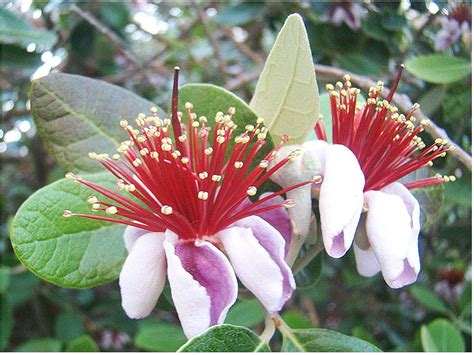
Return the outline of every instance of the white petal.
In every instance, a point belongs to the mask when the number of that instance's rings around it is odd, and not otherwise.
[[[366,277],[370,277],[376,274],[381,271],[380,265],[371,247],[365,250],[361,248],[354,242],[354,250],[357,270],[359,274]]]
[[[119,281],[122,299],[122,306],[127,314],[131,318],[143,318],[149,315],[155,306],[164,286],[166,275],[166,261],[163,246],[164,233],[152,233],[143,234],[135,243],[123,266],[120,274]]]
[[[269,313],[279,312],[286,301],[290,297],[295,285],[291,271],[284,261],[284,239],[272,226],[258,217],[250,217],[237,222],[244,226],[259,224],[258,239],[253,233],[251,228],[243,227],[231,227],[222,231],[217,234],[223,244],[237,275],[246,288],[250,290],[260,301]]]
[[[185,242],[179,241],[174,232],[166,231],[166,240],[164,244],[168,262],[168,276],[173,300],[184,331],[188,339],[202,332],[211,326],[218,324],[222,324],[230,307],[236,300],[238,287],[236,277],[228,260],[217,248],[207,241]]]
[[[149,231],[131,226],[127,226],[124,231],[123,237],[125,245],[126,248],[128,252],[130,252],[133,246],[139,237],[145,234],[150,233],[150,231]]]
[[[343,256],[351,246],[358,223],[363,204],[363,191],[365,179],[355,155],[347,148],[341,145],[332,145],[328,149],[323,180],[320,191],[319,207],[321,219],[321,226],[325,248],[329,255],[336,258]]]
[[[396,182],[386,186],[381,190],[387,193],[399,196],[405,204],[407,211],[411,217],[411,222],[412,236],[410,240],[409,252],[407,257],[409,265],[411,265],[415,273],[418,274],[420,270],[420,258],[418,248],[418,240],[421,227],[420,220],[421,219],[420,206],[417,200],[403,184]]]
[[[414,253],[413,249],[415,245],[413,240],[412,221],[411,217],[406,208],[404,201],[398,196],[379,191],[369,191],[365,193],[365,197],[368,207],[366,227],[369,241],[382,269],[382,274],[387,284],[393,288],[399,288],[408,284],[415,282],[419,269],[416,271],[416,265],[410,265],[408,257],[412,258]],[[416,253],[418,252],[416,245]]]
[[[316,175],[320,175],[323,169],[325,152],[328,146],[327,142],[319,140],[315,141],[307,142],[303,145],[297,145],[283,146],[278,152],[270,167],[282,160],[290,153],[298,149],[302,152],[290,161],[271,176],[271,180],[275,182],[284,188],[306,181],[310,180]],[[292,222],[293,234],[305,240],[309,232],[311,217],[311,187],[308,185],[286,193],[287,197],[295,202],[295,206],[288,211]]]

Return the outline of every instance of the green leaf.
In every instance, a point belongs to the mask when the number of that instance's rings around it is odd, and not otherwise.
[[[410,287],[410,292],[413,297],[416,301],[418,303],[424,308],[428,310],[440,313],[445,314],[449,313],[449,309],[447,307],[443,302],[434,292],[423,286],[419,285],[414,285]]]
[[[306,329],[313,328],[314,324],[308,319],[304,316],[297,312],[293,311],[285,311],[282,315],[282,317],[285,322],[289,327],[297,329]]]
[[[319,116],[319,97],[313,61],[307,35],[302,18],[297,13],[289,16],[280,32],[270,53],[258,82],[255,93],[251,101],[250,106],[258,116],[263,117],[275,142],[279,142],[281,136],[286,135],[290,136],[290,143],[304,143]]]
[[[163,323],[155,323],[153,324],[147,324],[140,329],[134,339],[135,346],[146,351],[156,351],[173,352],[186,342],[186,338],[180,326]]]
[[[1,329],[0,334],[0,351],[6,348],[9,342],[9,340],[13,327],[13,308],[10,303],[6,295],[0,295],[0,325]]]
[[[308,288],[312,287],[317,283],[321,276],[324,264],[324,254],[325,253],[321,252],[313,258],[309,264],[296,274],[295,273],[295,278],[296,284],[298,288]],[[309,246],[305,244],[302,249],[307,251],[309,248]],[[303,259],[305,254],[304,253],[302,257]]]
[[[16,352],[60,352],[62,347],[61,341],[55,339],[47,338],[42,338],[38,339],[34,339],[20,345],[13,350]]]
[[[184,106],[187,101],[193,104],[193,110],[198,117],[203,116],[207,117],[209,123],[212,127],[214,124],[214,119],[217,112],[222,112],[226,113],[229,107],[234,107],[236,110],[233,120],[238,126],[235,131],[234,136],[245,131],[245,126],[249,124],[255,125],[258,117],[256,115],[244,101],[234,94],[218,86],[207,84],[190,84],[184,86],[179,89],[179,109],[183,112],[187,112]],[[273,147],[272,141],[268,138],[265,146],[260,150],[255,159],[255,163],[258,163]],[[184,115],[183,122],[186,122],[186,115]],[[233,139],[229,145],[234,145]],[[229,148],[228,154],[231,152]]]
[[[426,55],[410,58],[406,63],[406,68],[408,72],[425,81],[430,83],[441,84],[452,83],[464,78],[471,73],[471,63],[466,60],[445,55],[434,54],[432,55]]]
[[[6,266],[0,266],[0,294],[4,292],[8,289],[10,282],[10,268]]]
[[[28,272],[22,272],[18,274],[11,275],[11,280],[9,288],[5,295],[8,299],[8,302],[14,305],[20,304],[27,301],[33,294],[40,283],[40,279],[39,279],[34,275]]]
[[[465,344],[461,333],[452,323],[445,319],[435,319],[427,325],[423,325],[421,328],[421,340],[424,352],[465,352]]]
[[[73,340],[68,344],[66,348],[66,352],[98,352],[100,351],[99,347],[91,336],[85,334]]]
[[[37,191],[24,202],[18,211],[12,224],[11,241],[16,254],[20,260],[27,268],[38,276],[48,281],[64,287],[85,288],[107,283],[117,278],[126,254],[122,237],[124,226],[117,224],[91,220],[77,217],[63,218],[63,211],[67,209],[80,213],[91,213],[86,200],[91,194],[91,189],[67,179],[62,179]],[[115,179],[110,174],[96,174],[83,178],[113,189]]]
[[[248,300],[244,301],[239,301],[230,309],[226,318],[225,323],[235,325],[246,327],[252,327],[257,325],[264,321],[265,317],[265,314],[260,304],[257,300]]]
[[[55,337],[63,341],[68,342],[73,340],[78,337],[85,332],[85,328],[82,320],[78,315],[72,312],[65,312],[58,315],[55,324]]]
[[[249,329],[243,327],[230,325],[221,325],[209,328],[207,331],[191,339],[178,350],[178,352],[268,352],[270,350],[267,344],[261,341],[259,337]]]
[[[0,43],[9,44],[16,44],[26,48],[28,44],[32,43],[44,45],[49,47],[55,44],[57,40],[57,35],[42,29],[34,28],[27,22],[15,13],[9,10],[0,7]]]
[[[263,3],[253,2],[246,3],[241,3],[234,6],[229,6],[224,8],[216,17],[216,22],[223,25],[230,26],[235,26],[247,24],[247,23],[260,17],[265,7]]]
[[[0,44],[0,48],[1,60],[2,66],[9,67],[24,69],[29,69],[33,70],[41,65],[42,65],[41,54],[37,53],[29,53],[24,49],[18,46],[14,45],[10,45]]]
[[[87,157],[88,153],[94,151],[101,153],[114,153],[119,143],[127,138],[127,133],[118,125],[121,119],[133,121],[139,112],[148,112],[154,104],[122,88],[100,81],[76,75],[58,73],[33,81],[30,93],[33,117],[47,149],[50,153],[64,169],[76,172],[103,172],[103,167]],[[159,110],[158,115],[164,115],[163,111]]]
[[[313,329],[295,330],[289,330],[284,336],[282,351],[289,352],[379,352],[381,350],[372,344],[363,340],[349,336],[331,330],[314,328]]]

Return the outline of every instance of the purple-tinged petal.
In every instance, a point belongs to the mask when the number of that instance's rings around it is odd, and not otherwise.
[[[419,263],[417,239],[418,236],[414,236],[412,228],[412,219],[402,198],[398,196],[379,191],[368,191],[364,195],[368,207],[366,227],[369,242],[382,270],[382,274],[387,284],[392,288],[399,288],[415,282],[419,271]],[[416,262],[411,263],[412,259]]]
[[[127,314],[131,318],[143,318],[149,315],[155,306],[164,286],[166,277],[166,260],[163,248],[164,233],[152,233],[143,234],[135,243],[124,263],[119,278],[119,282],[122,300],[122,306]]]
[[[125,245],[126,248],[128,252],[130,252],[133,246],[140,236],[151,232],[149,231],[131,226],[127,226],[124,231],[123,237]]]
[[[285,207],[281,206],[281,207],[256,215],[261,218],[267,222],[280,232],[283,237],[285,241],[285,257],[288,253],[288,250],[291,242],[292,234],[292,230],[291,223],[288,211]],[[275,196],[275,197],[261,204],[262,207],[278,204],[284,204],[284,199],[280,196]],[[268,192],[261,195],[260,198],[261,200],[272,193]]]
[[[186,336],[190,338],[202,332],[211,326],[223,323],[228,310],[236,300],[238,287],[235,275],[229,262],[222,252],[209,242],[205,241],[187,242],[179,241],[174,232],[166,231],[166,239],[164,246],[168,262],[168,276],[173,300],[181,323]]]
[[[363,204],[363,190],[365,182],[365,178],[355,155],[346,147],[342,145],[333,145],[328,148],[324,170],[324,178],[320,189],[319,208],[321,219],[321,226],[324,244],[327,252],[331,257],[338,258],[344,255],[351,246],[359,220]]]
[[[231,227],[218,233],[218,236],[223,244],[237,275],[242,282],[260,301],[270,314],[280,311],[285,303],[290,297],[296,285],[291,270],[286,263],[284,257],[284,239],[278,231],[268,223],[259,217],[253,216],[238,221]]]

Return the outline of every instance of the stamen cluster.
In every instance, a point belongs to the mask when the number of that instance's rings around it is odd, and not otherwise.
[[[361,104],[358,100],[361,90],[352,86],[349,75],[344,75],[344,83],[338,81],[335,86],[329,84],[325,87],[329,92],[332,117],[332,143],[344,145],[352,151],[358,160],[366,179],[365,191],[378,190],[425,166],[432,166],[432,161],[437,158],[446,156],[447,151],[454,150],[453,146],[447,147],[447,141],[439,138],[431,145],[427,147],[419,135],[429,123],[426,119],[421,121],[419,125],[415,124],[414,112],[420,107],[416,103],[406,116],[398,113],[398,108],[390,103],[400,79],[403,66],[399,72],[397,78],[386,99],[382,99],[380,95],[384,87],[383,82],[379,81],[375,87],[370,87],[366,104]],[[455,180],[454,176],[437,176],[403,183],[407,188],[412,189]],[[323,121],[320,119],[315,127],[316,136],[320,139],[327,140]]]
[[[169,229],[182,238],[192,240],[213,235],[240,219],[277,208],[283,205],[264,203],[279,195],[314,181],[307,181],[272,194],[253,203],[248,203],[248,197],[256,195],[259,187],[275,172],[297,155],[298,151],[293,152],[272,167],[267,169],[277,150],[288,138],[283,136],[281,143],[255,165],[256,155],[266,143],[267,131],[261,118],[257,119],[256,126],[248,125],[242,133],[233,138],[233,133],[237,127],[233,120],[235,108],[230,107],[226,113],[218,112],[215,117],[215,124],[213,129],[207,125],[208,120],[205,116],[198,117],[192,110],[194,105],[186,103],[186,122],[182,122],[183,114],[177,112],[177,75],[176,71],[171,118],[158,118],[156,108],[152,108],[150,115],[138,114],[135,128],[125,120],[120,121],[120,125],[131,138],[121,143],[114,155],[90,153],[89,157],[99,162],[117,178],[116,188],[123,193],[116,192],[68,173],[66,176],[93,189],[114,203],[110,203],[93,196],[88,199],[93,212],[106,213],[89,215],[65,211],[64,216],[78,216],[125,224],[152,231],[162,231]],[[293,201],[285,199],[284,207],[293,207]],[[132,198],[126,197],[123,192],[130,194]]]

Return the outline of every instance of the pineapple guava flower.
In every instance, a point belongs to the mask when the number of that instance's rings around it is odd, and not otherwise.
[[[429,122],[422,121],[420,126],[415,126],[413,114],[418,107],[417,103],[406,116],[399,114],[397,108],[390,103],[402,73],[402,67],[386,100],[379,97],[384,83],[378,82],[376,87],[370,89],[366,104],[362,105],[357,101],[360,90],[352,87],[349,75],[344,76],[344,83],[338,82],[335,87],[328,84],[332,116],[332,144],[328,143],[323,121],[319,120],[314,129],[319,140],[306,142],[301,148],[302,152],[296,159],[272,176],[272,180],[284,187],[302,180],[308,175],[322,175],[322,183],[315,188],[310,187],[287,194],[297,203],[291,214],[299,216],[299,223],[309,225],[311,209],[301,209],[311,204],[311,194],[319,199],[319,207],[322,235],[326,251],[330,256],[338,258],[344,255],[352,244],[362,212],[367,212],[362,217],[365,222],[365,230],[358,231],[354,247],[358,272],[364,276],[372,276],[381,271],[386,283],[394,289],[415,282],[420,269],[418,246],[418,237],[420,230],[420,205],[409,190],[449,181],[454,181],[454,177],[438,176],[418,180],[398,182],[402,178],[426,166],[431,166],[434,159],[445,156],[446,152],[454,148],[448,148],[446,140],[438,139],[427,148],[419,136]],[[277,154],[284,155],[286,150],[298,148],[288,145]]]
[[[230,107],[227,114],[217,113],[214,130],[207,126],[207,117],[198,117],[192,111],[192,104],[186,103],[187,123],[181,122],[182,114],[178,112],[177,68],[173,90],[171,119],[157,117],[155,108],[150,115],[140,114],[136,119],[137,129],[124,120],[119,123],[131,137],[122,143],[111,158],[106,154],[90,153],[90,157],[98,161],[117,178],[117,189],[129,194],[131,198],[68,173],[68,177],[93,189],[106,199],[91,196],[88,200],[95,214],[88,215],[65,211],[65,217],[76,216],[125,224],[124,242],[129,253],[119,277],[123,308],[130,318],[142,318],[148,316],[156,304],[168,276],[172,298],[185,333],[189,338],[214,325],[223,323],[228,310],[236,300],[238,289],[236,275],[245,287],[255,295],[270,314],[280,311],[293,292],[295,283],[291,270],[285,261],[285,247],[292,235],[286,208],[293,207],[293,201],[281,198],[282,194],[314,182],[309,180],[274,193],[267,193],[254,202],[248,198],[255,195],[262,184],[297,154],[291,153],[272,168],[267,170],[281,144],[259,161],[256,156],[264,145],[267,131],[262,125],[264,119],[258,119],[255,126],[248,125],[243,133],[234,138],[235,145],[231,148],[232,133],[237,127],[232,119],[236,109]]]

